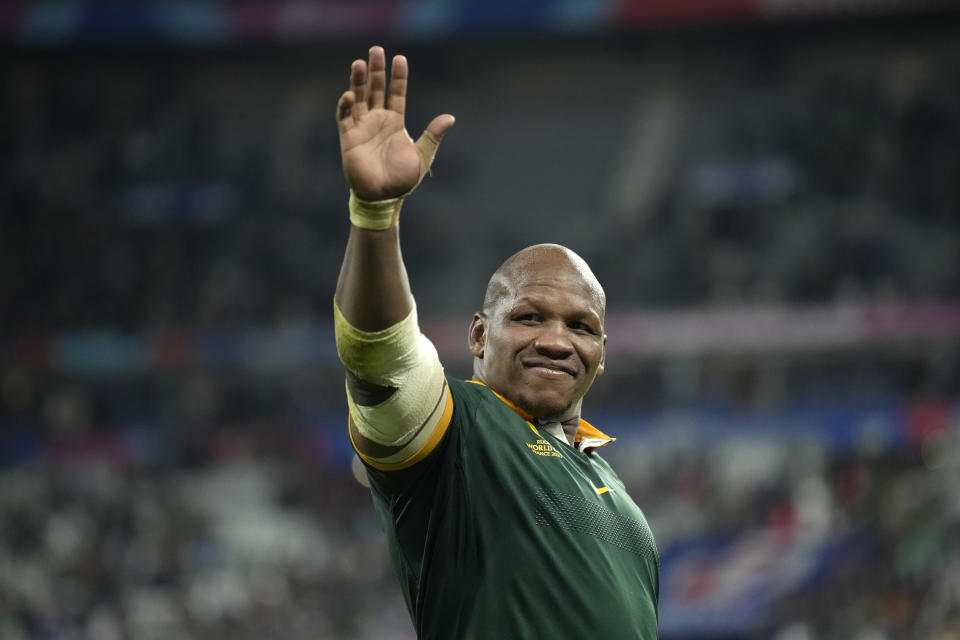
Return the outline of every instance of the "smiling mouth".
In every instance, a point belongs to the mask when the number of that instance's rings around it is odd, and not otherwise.
[[[574,372],[565,367],[551,363],[537,362],[533,363],[525,363],[523,367],[538,375],[550,379],[565,379],[574,377]]]

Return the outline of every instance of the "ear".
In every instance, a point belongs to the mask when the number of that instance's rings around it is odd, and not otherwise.
[[[486,317],[481,311],[474,314],[469,330],[468,337],[468,347],[472,355],[477,358],[483,358],[486,338]]]
[[[600,362],[598,366],[596,375],[598,376],[603,374],[605,367],[605,360],[607,339],[607,335],[605,334],[603,335],[602,348]]]

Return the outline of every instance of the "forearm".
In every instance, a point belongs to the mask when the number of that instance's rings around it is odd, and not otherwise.
[[[355,448],[367,463],[382,469],[400,468],[414,462],[431,450],[437,439],[432,437],[437,429],[444,430],[449,423],[451,410],[442,368],[433,345],[419,332],[413,301],[399,247],[396,225],[381,231],[352,227],[336,293],[335,325],[338,352],[347,370],[347,385],[351,438]]]
[[[408,316],[414,304],[401,254],[397,225],[383,230],[363,229],[352,225],[336,289],[335,301],[345,319],[353,326],[364,331],[378,331],[394,325]]]
[[[337,107],[337,117],[344,174],[351,189],[351,230],[336,290],[335,301],[345,320],[358,330],[377,331],[395,325],[410,314],[414,306],[401,256],[396,225],[403,196],[413,191],[429,169],[444,133],[454,124],[453,116],[446,114],[435,117],[418,140],[412,140],[404,126],[404,115],[408,69],[405,56],[393,57],[390,83],[387,87],[385,54],[381,46],[370,47],[369,63],[359,59],[351,64],[350,89],[342,94]]]

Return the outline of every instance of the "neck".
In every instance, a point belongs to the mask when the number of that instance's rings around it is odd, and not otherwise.
[[[581,418],[581,412],[582,398],[561,415],[549,417],[538,417],[534,419],[538,425],[554,424],[558,424],[562,430],[563,438],[573,447]]]
[[[564,439],[571,447],[575,445],[576,436],[580,421],[579,416],[567,419],[562,421],[558,420],[536,419],[537,426],[548,431],[556,437]]]

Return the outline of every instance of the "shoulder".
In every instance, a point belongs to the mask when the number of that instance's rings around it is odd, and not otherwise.
[[[473,380],[458,380],[448,376],[447,380],[454,403],[454,420],[458,422],[460,428],[469,430],[473,425],[480,425],[485,432],[495,425],[513,425],[517,420],[521,423],[525,420],[518,415],[511,405],[484,383]]]
[[[453,406],[453,414],[451,426],[458,436],[462,436],[473,431],[473,427],[477,421],[477,417],[481,407],[486,403],[488,394],[492,396],[487,387],[479,383],[460,379],[447,375],[447,383],[451,394]]]
[[[492,395],[487,387],[481,383],[470,380],[462,380],[445,373],[446,380],[454,400],[455,410],[459,401],[465,408],[470,407],[474,407],[483,402],[486,395]]]

